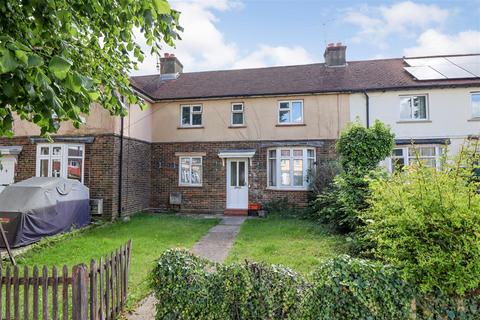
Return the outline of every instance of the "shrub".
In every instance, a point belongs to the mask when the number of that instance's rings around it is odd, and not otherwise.
[[[270,200],[262,204],[262,208],[267,211],[270,215],[289,216],[297,216],[303,214],[304,209],[299,207],[294,203],[290,202],[287,197],[282,197],[284,198],[279,198]]]
[[[337,149],[343,171],[336,175],[331,185],[318,195],[311,205],[310,217],[335,226],[342,232],[354,232],[361,223],[359,216],[360,212],[368,207],[367,198],[369,194],[369,181],[368,177],[377,167],[379,162],[391,154],[394,143],[394,137],[389,128],[377,120],[371,128],[366,128],[359,124],[354,124],[343,131],[337,144]]]
[[[157,319],[297,319],[301,300],[305,285],[305,280],[300,276],[285,268],[252,263],[234,264],[226,266],[210,263],[205,260],[195,257],[188,250],[167,250],[161,257],[151,276],[151,285],[159,302],[157,306]]]
[[[399,267],[405,279],[419,285],[423,292],[429,292],[439,288],[444,293],[461,295],[466,292],[480,287],[480,195],[478,191],[479,182],[471,179],[473,168],[468,165],[470,161],[461,154],[460,159],[453,165],[444,165],[443,169],[438,170],[420,165],[407,167],[404,173],[398,173],[385,180],[378,180],[371,183],[370,188],[371,192],[370,207],[362,216],[367,225],[363,229],[365,239],[373,244],[372,252],[376,257]]]
[[[347,256],[342,256],[321,265],[313,275],[313,285],[306,296],[303,305],[303,319],[340,319],[344,320],[369,319],[408,319],[411,311],[411,302],[414,296],[414,290],[406,283],[401,281],[395,269],[381,264],[358,259],[353,259]]]
[[[308,173],[309,189],[312,193],[317,195],[321,193],[327,189],[331,184],[336,175],[340,173],[341,169],[338,161],[334,160],[327,160],[323,161],[318,161],[315,167],[315,169]]]

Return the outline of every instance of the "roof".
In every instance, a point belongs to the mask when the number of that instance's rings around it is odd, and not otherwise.
[[[344,67],[326,67],[324,63],[289,66],[232,70],[181,73],[177,79],[171,80],[162,80],[158,74],[145,76],[130,77],[131,84],[136,90],[153,101],[232,97],[241,96],[276,95],[317,93],[340,92],[356,92],[366,90],[392,90],[439,87],[480,86],[480,78],[418,81],[404,70],[405,65],[404,58],[357,61],[351,61]]]

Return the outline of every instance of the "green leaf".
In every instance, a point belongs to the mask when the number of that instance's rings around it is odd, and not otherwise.
[[[62,57],[58,56],[54,56],[51,60],[48,67],[51,72],[59,79],[62,80],[66,78],[67,74],[70,69],[72,65],[72,62]]]
[[[24,65],[28,65],[28,57],[25,51],[21,50],[16,50],[15,53],[16,58],[21,61]]]
[[[158,14],[170,14],[171,10],[169,3],[165,0],[155,0],[153,1],[155,9]]]
[[[76,93],[78,93],[81,91],[82,85],[82,80],[77,73],[72,73],[74,74],[69,74],[67,78],[67,87]]]
[[[18,63],[17,63],[13,53],[9,50],[4,48],[0,50],[0,74],[8,73],[13,71],[18,67]]]
[[[88,94],[91,100],[93,101],[97,101],[100,96],[100,94],[98,92],[94,91],[90,92],[88,92]]]
[[[43,65],[43,59],[39,56],[35,54],[31,54],[29,55],[28,56],[28,68],[38,67],[39,66]]]

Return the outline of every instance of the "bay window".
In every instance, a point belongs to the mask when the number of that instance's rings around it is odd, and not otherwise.
[[[306,190],[308,187],[308,181],[307,177],[310,171],[313,170],[315,162],[315,150],[311,148],[297,148],[283,148],[269,149],[267,152],[268,159],[267,166],[267,176],[268,186],[272,188],[285,189],[299,189]]]
[[[84,160],[84,145],[70,144],[37,144],[36,171],[36,176],[41,177],[55,177],[73,179],[83,182]]]
[[[180,162],[179,171],[179,186],[202,186],[202,157],[191,157],[181,156],[179,162]]]
[[[404,166],[416,164],[420,163],[425,166],[435,168],[441,167],[441,159],[442,154],[443,146],[433,145],[423,145],[421,146],[412,146],[398,147],[394,149],[390,158],[388,162],[388,168],[390,172],[394,172],[398,170],[402,170]]]

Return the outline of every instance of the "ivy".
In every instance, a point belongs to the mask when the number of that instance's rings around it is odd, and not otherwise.
[[[56,132],[62,121],[71,121],[77,129],[82,122],[82,114],[88,114],[92,103],[97,102],[113,115],[121,115],[125,112],[119,97],[124,95],[129,103],[141,103],[139,99],[133,92],[129,84],[128,74],[144,59],[144,55],[136,39],[137,33],[142,33],[151,47],[151,53],[156,54],[163,44],[174,45],[174,41],[179,38],[178,32],[182,30],[178,24],[179,12],[172,10],[167,0],[122,0],[118,1],[102,0],[10,0],[0,2],[0,106],[6,112],[0,113],[0,136],[13,136],[14,114],[39,126],[43,135]]]

